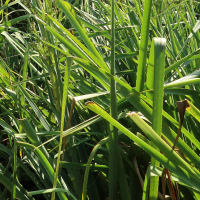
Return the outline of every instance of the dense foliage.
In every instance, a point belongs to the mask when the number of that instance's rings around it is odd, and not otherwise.
[[[200,72],[199,68],[200,60],[200,39],[199,2],[190,0],[182,1],[165,0],[161,1],[142,0],[110,1],[94,0],[90,1],[72,0],[67,1],[59,0],[8,0],[0,2],[0,119],[1,132],[0,137],[0,200],[13,199],[30,200],[34,199],[61,200],[70,199],[106,200],[114,200],[118,199],[127,200],[166,199],[164,198],[192,200],[200,198],[200,85]]]

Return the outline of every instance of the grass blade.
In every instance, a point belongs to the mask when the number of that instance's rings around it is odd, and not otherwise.
[[[165,154],[167,158],[160,153],[156,150],[141,140],[127,129],[111,117],[109,114],[102,110],[102,109],[92,102],[88,102],[86,105],[88,108],[97,113],[104,118],[114,125],[121,131],[134,141],[152,156],[155,158],[166,167],[174,173],[178,175],[179,174],[188,184],[192,184],[196,186],[195,187],[199,188],[199,177],[190,167],[186,162],[181,159],[175,152],[171,151],[171,149],[153,130],[149,126],[148,130],[146,129],[148,125],[136,114],[134,114],[135,119],[139,120],[140,121],[135,121],[137,125],[140,125],[140,127],[148,136],[153,142],[159,146]],[[173,162],[169,161],[169,157],[171,161],[173,156],[174,157],[172,161]],[[162,143],[160,146],[157,142],[159,142],[158,141]],[[180,167],[176,164],[181,164],[181,167]],[[183,166],[186,170],[182,169]],[[132,117],[134,116],[129,115]]]
[[[109,152],[109,200],[113,200],[117,199],[118,175],[118,130],[111,123],[110,126],[110,133]],[[111,73],[114,77],[115,75],[115,0],[112,0],[111,3],[111,52]],[[111,115],[116,121],[117,119],[117,111],[116,88],[116,84],[115,80],[112,79],[110,84],[111,88],[110,113]]]
[[[163,96],[164,92],[163,91],[164,79],[165,59],[165,52],[166,40],[163,38],[154,38],[154,80],[153,89],[154,87],[153,94],[153,102],[152,127],[154,131],[159,135],[157,136],[161,136],[162,126],[162,120],[163,100]],[[150,180],[150,193],[149,195],[151,200],[157,200],[158,192],[159,178],[157,177],[151,177]],[[151,158],[151,164],[157,166],[159,166],[159,162],[157,161],[153,158]],[[153,148],[156,148],[155,144],[154,146],[153,144]]]
[[[72,57],[68,57],[67,59],[65,71],[64,85],[63,92],[62,106],[61,121],[60,139],[59,145],[58,156],[57,160],[56,169],[54,177],[53,188],[56,188],[57,182],[58,174],[60,163],[60,154],[62,146],[62,140],[64,125],[65,110],[66,106],[67,96],[68,92],[69,82],[71,67],[73,60],[73,58]],[[51,200],[54,200],[55,198],[55,192],[53,192],[51,198]]]
[[[58,0],[58,4],[63,11],[66,15],[71,23],[75,28],[79,35],[82,39],[90,51],[94,53],[94,54],[99,60],[103,61],[103,59],[100,55],[87,35],[84,29],[80,25],[76,18],[73,15],[70,11],[70,10],[72,11],[73,10],[70,4],[67,2],[60,0]]]
[[[139,51],[139,59],[137,75],[136,88],[136,90],[140,92],[143,91],[145,79],[146,64],[147,50],[148,42],[149,30],[150,18],[151,10],[152,0],[146,0],[144,3],[144,7],[142,24],[141,37]]]
[[[35,152],[37,155],[42,164],[45,168],[45,169],[49,176],[51,181],[52,181],[53,184],[54,178],[54,171],[51,165],[46,157],[39,149],[36,149]],[[35,148],[35,146],[27,143],[21,142],[17,142],[17,145],[23,147],[25,147],[33,151]],[[58,195],[60,199],[61,200],[68,200],[68,199],[64,193],[63,192],[59,192]],[[60,187],[58,188],[62,188],[62,187],[59,180],[57,178],[57,185]],[[68,190],[68,195],[74,198],[75,200],[75,198]]]

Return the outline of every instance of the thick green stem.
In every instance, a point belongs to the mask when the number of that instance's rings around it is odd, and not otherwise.
[[[149,30],[150,18],[151,10],[152,0],[145,0],[144,6],[143,19],[142,24],[141,37],[139,51],[139,59],[137,77],[136,86],[136,90],[139,92],[143,91],[145,81],[146,63],[147,52],[148,40]]]
[[[109,159],[109,199],[112,200],[118,199],[117,198],[118,176],[118,130],[112,125],[110,125],[110,140]],[[112,0],[111,5],[112,9],[111,32],[112,39],[111,40],[111,73],[114,77],[115,73],[115,2],[116,1]],[[117,120],[117,113],[116,94],[116,82],[112,78],[111,83],[111,93],[110,112],[112,117]]]

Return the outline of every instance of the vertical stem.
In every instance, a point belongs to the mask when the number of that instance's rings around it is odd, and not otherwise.
[[[166,40],[163,38],[154,38],[154,73],[153,94],[153,104],[152,123],[152,127],[155,132],[160,136],[161,136],[162,128],[162,120],[163,100],[164,89],[163,87],[164,83],[164,79],[165,59],[165,54]],[[159,178],[160,177],[150,177],[150,193],[149,195],[151,200],[157,200],[158,196]],[[160,164],[156,159],[152,157],[151,160],[151,165],[160,167]],[[153,146],[156,150],[157,148],[155,144],[154,143]]]
[[[16,196],[16,170],[17,166],[16,168],[17,164],[17,150],[16,139],[14,136],[14,149],[13,147],[14,153],[14,158],[13,173],[13,183],[12,196],[12,200],[15,200]]]
[[[69,116],[67,124],[67,129],[65,130],[69,129],[70,124],[73,112],[75,105],[76,102],[74,98],[73,99],[71,107]],[[64,158],[65,148],[67,137],[66,135],[64,138],[63,147],[62,161],[61,159],[62,162]]]
[[[147,50],[148,41],[149,29],[150,18],[151,10],[152,0],[145,0],[144,7],[143,18],[142,22],[141,37],[139,49],[139,58],[137,75],[136,88],[137,91],[139,92],[143,91],[145,79],[146,64]]]
[[[116,200],[117,198],[118,170],[118,130],[112,125],[110,125],[110,140],[109,159],[109,199],[112,200]],[[112,16],[111,23],[111,69],[111,73],[114,77],[115,75],[115,0],[111,0],[111,18]],[[113,80],[111,80],[111,98],[110,109],[110,113],[113,118],[117,120],[117,114],[116,95],[116,82]]]
[[[71,67],[73,60],[73,58],[72,57],[68,57],[66,62],[65,73],[64,83],[63,94],[62,105],[61,120],[60,137],[59,146],[57,162],[56,166],[56,170],[54,176],[53,188],[56,188],[58,175],[60,163],[60,158],[62,143],[62,139],[64,124],[65,111],[66,105],[67,96],[68,92],[68,88],[70,75]],[[55,198],[55,192],[52,192],[51,200],[54,200]]]

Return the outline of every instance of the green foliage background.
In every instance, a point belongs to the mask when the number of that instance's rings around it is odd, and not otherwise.
[[[199,48],[200,40],[199,2],[190,0],[182,1],[129,0],[113,1],[90,0],[86,1],[78,0],[69,1],[57,0],[19,0],[11,1],[0,1],[0,123],[1,127],[0,142],[0,199],[56,199],[121,200],[162,199],[168,196],[172,199],[200,199],[200,150],[200,105],[199,101],[200,93],[200,72],[199,68],[200,60]],[[180,135],[174,151],[172,147],[176,138],[180,124],[179,113],[176,103],[187,99],[187,106]],[[176,194],[174,198],[167,179],[166,195],[165,194],[161,178],[164,168],[169,170],[171,177],[171,182]]]

